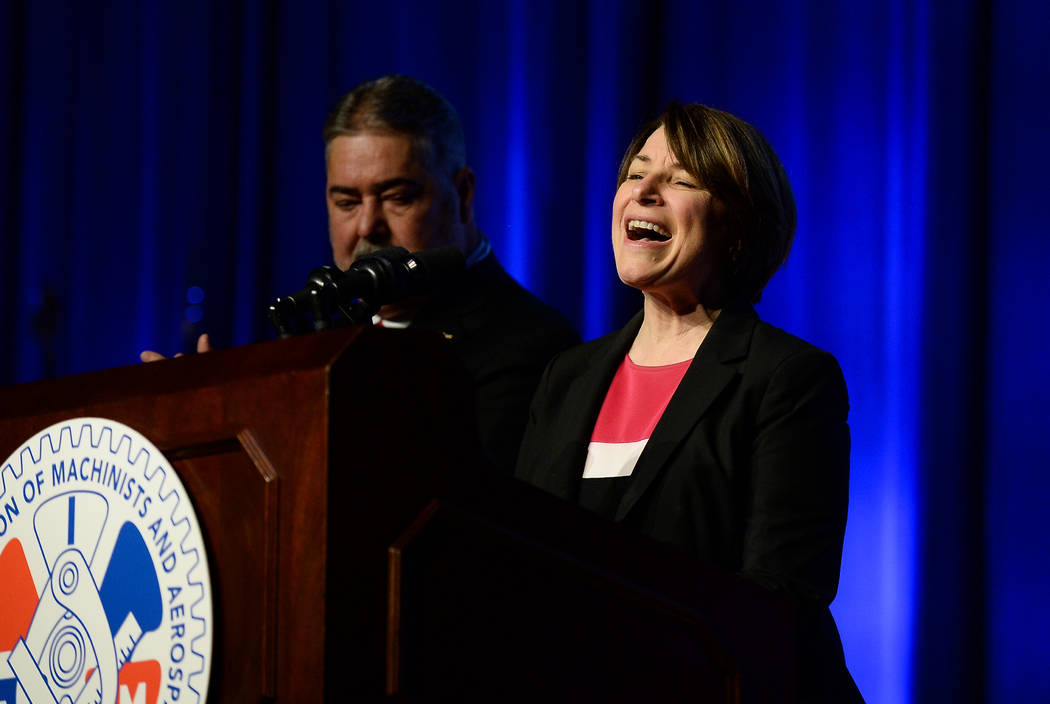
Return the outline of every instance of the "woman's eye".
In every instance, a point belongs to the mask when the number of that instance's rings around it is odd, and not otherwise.
[[[629,173],[625,180],[641,180],[644,175],[637,173]]]

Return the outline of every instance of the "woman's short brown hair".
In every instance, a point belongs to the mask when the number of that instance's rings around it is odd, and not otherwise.
[[[791,188],[781,163],[769,143],[755,127],[731,114],[701,105],[671,102],[657,119],[643,126],[628,147],[619,170],[618,186],[626,180],[630,166],[650,135],[662,126],[670,149],[682,167],[688,172],[724,206],[727,219],[720,237],[713,244],[721,277],[717,300],[703,302],[710,307],[758,302],[766,284],[787,259],[796,227],[796,210]]]

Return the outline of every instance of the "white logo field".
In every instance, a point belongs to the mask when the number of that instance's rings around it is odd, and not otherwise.
[[[0,466],[0,704],[147,704],[206,701],[212,646],[212,595],[204,541],[186,490],[165,457],[144,436],[119,422],[98,418],[80,418],[52,425],[28,440]]]

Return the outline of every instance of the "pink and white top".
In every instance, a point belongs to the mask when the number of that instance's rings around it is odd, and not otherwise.
[[[583,473],[583,479],[599,479],[630,476],[646,444],[688,368],[692,360],[661,366],[638,366],[626,354],[610,385],[593,430]]]

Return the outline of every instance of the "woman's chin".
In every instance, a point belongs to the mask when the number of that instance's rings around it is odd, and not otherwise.
[[[638,271],[628,268],[617,271],[621,282],[628,286],[644,292],[649,288],[655,284],[659,277],[652,272]]]

